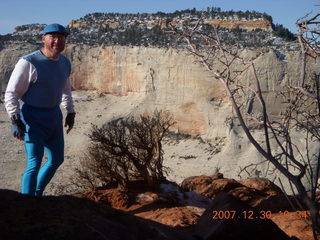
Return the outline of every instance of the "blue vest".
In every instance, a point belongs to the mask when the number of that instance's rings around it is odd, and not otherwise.
[[[37,74],[37,78],[35,82],[31,82],[27,91],[22,97],[22,101],[27,104],[34,107],[45,108],[53,108],[59,106],[61,102],[63,93],[66,83],[71,71],[71,65],[69,60],[64,56],[61,53],[58,60],[53,60],[49,58],[42,54],[40,50],[34,52],[22,57],[24,59],[29,62],[35,67]]]

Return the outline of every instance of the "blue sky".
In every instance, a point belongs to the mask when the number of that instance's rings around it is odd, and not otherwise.
[[[320,7],[316,4],[320,5],[320,0],[155,0],[84,0],[55,0],[51,1],[39,0],[2,0],[0,4],[0,34],[12,33],[15,26],[36,23],[48,24],[57,22],[66,25],[72,20],[78,19],[89,13],[100,12],[138,13],[154,13],[159,11],[166,12],[173,12],[176,10],[180,10],[196,8],[198,10],[202,10],[208,7],[219,7],[224,11],[230,10],[239,11],[254,10],[258,12],[264,12],[272,16],[274,23],[281,24],[292,32],[296,32],[295,21],[299,18],[310,12],[314,14],[320,11]]]

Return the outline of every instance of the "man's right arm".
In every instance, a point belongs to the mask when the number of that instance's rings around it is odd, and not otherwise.
[[[29,62],[21,58],[17,63],[12,73],[7,86],[5,94],[5,106],[8,114],[10,118],[15,115],[20,115],[20,110],[19,100],[23,96],[28,89],[30,83],[36,79],[36,70],[34,66]]]
[[[5,94],[5,106],[12,123],[11,128],[12,133],[14,137],[20,140],[23,140],[26,129],[24,124],[20,118],[20,107],[19,100],[25,93],[28,89],[31,81],[35,81],[36,77],[36,71],[33,65],[24,59],[20,59],[16,65],[12,73],[7,86]]]

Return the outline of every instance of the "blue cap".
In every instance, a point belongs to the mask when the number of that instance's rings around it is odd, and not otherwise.
[[[53,24],[50,24],[45,27],[43,31],[43,35],[45,35],[51,33],[60,33],[66,36],[68,35],[68,33],[66,29],[66,28],[59,24],[55,24],[57,23]]]

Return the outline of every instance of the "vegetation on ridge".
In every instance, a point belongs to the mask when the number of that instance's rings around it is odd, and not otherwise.
[[[93,13],[85,15],[83,18],[71,21],[68,27],[71,33],[68,39],[68,43],[96,45],[94,44],[115,45],[144,46],[169,47],[186,47],[185,43],[170,32],[172,26],[182,28],[187,25],[195,24],[201,18],[210,21],[214,20],[231,21],[236,21],[244,23],[248,23],[258,21],[266,23],[268,27],[255,26],[250,26],[251,30],[239,25],[230,28],[218,27],[217,28],[222,37],[222,40],[227,44],[233,44],[235,41],[243,47],[276,47],[283,46],[285,42],[294,40],[294,36],[289,30],[278,24],[274,25],[272,17],[265,13],[261,13],[253,11],[221,11],[221,8],[213,7],[208,7],[206,11],[198,11],[194,8],[170,13],[159,12],[150,14],[148,13],[126,14],[114,13]],[[16,31],[12,34],[0,36],[0,44],[6,42],[36,42],[41,40],[39,36],[43,28],[43,24],[30,24],[16,27]],[[208,24],[207,30],[211,32],[212,25]]]

